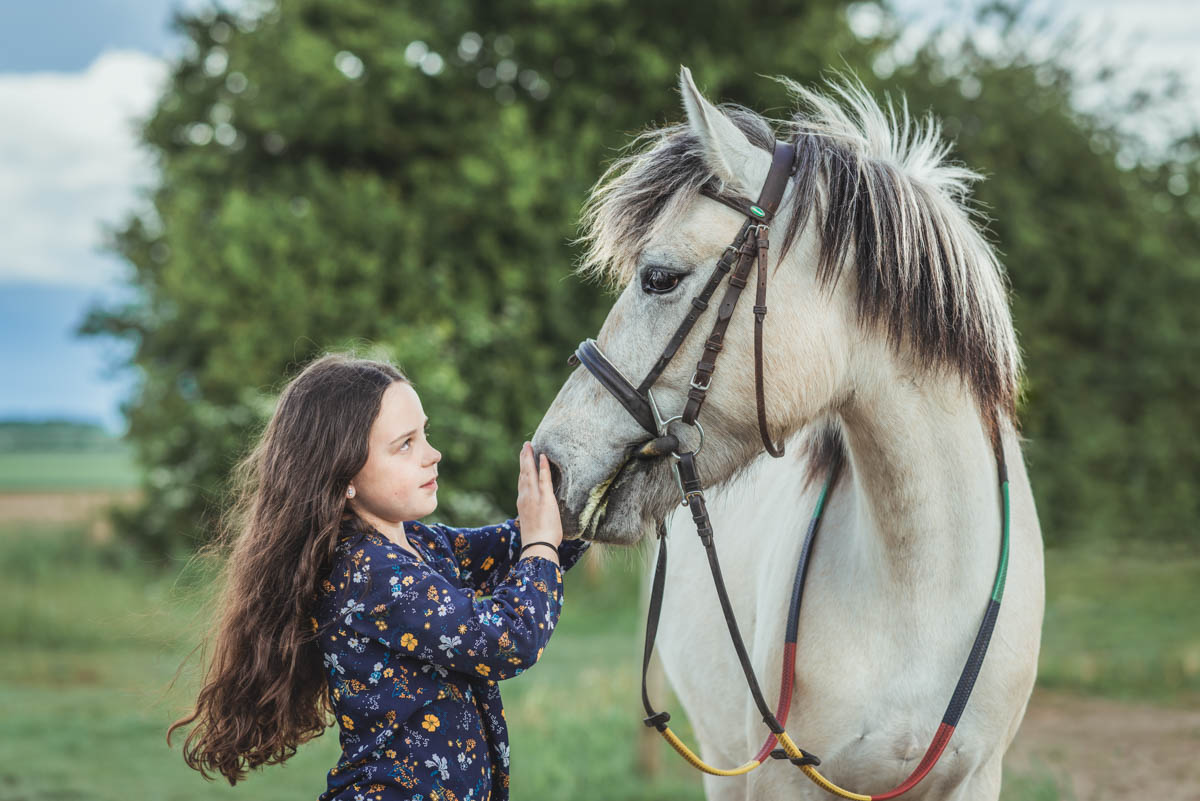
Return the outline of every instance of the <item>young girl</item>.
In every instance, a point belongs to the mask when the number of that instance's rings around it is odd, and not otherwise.
[[[286,387],[259,444],[236,472],[237,501],[224,533],[231,550],[214,639],[214,654],[193,712],[169,728],[195,723],[184,744],[184,760],[207,777],[211,769],[235,784],[251,768],[282,762],[325,728],[331,711],[340,726],[341,757],[319,799],[483,801],[509,798],[509,746],[498,681],[520,675],[540,658],[558,619],[563,600],[562,572],[574,564],[590,544],[580,539],[564,542],[547,460],[526,443],[521,448],[516,519],[474,530],[417,522],[436,510],[440,454],[426,438],[427,418],[412,384],[391,365],[333,354],[314,361]]]

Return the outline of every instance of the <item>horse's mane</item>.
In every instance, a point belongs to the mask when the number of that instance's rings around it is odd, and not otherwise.
[[[789,121],[773,121],[739,105],[722,105],[722,110],[753,145],[769,153],[777,136],[795,142],[799,167],[779,216],[787,221],[777,258],[781,261],[812,220],[820,245],[816,269],[819,285],[830,290],[851,265],[856,279],[856,304],[860,325],[880,332],[898,353],[905,343],[922,371],[953,370],[970,386],[995,445],[1001,417],[1016,423],[1015,404],[1021,364],[1007,299],[1006,277],[994,250],[973,218],[982,216],[969,204],[968,187],[981,176],[946,159],[951,146],[942,140],[940,126],[932,117],[912,119],[905,101],[882,109],[858,81],[829,82],[826,95],[780,78],[798,100],[798,110]],[[645,131],[630,144],[631,152],[613,162],[596,184],[585,205],[581,222],[584,253],[578,271],[618,289],[634,276],[637,258],[648,242],[696,198],[700,186],[713,178],[701,144],[685,123]],[[819,472],[829,462],[818,455],[835,451],[823,435],[824,446],[811,448]]]

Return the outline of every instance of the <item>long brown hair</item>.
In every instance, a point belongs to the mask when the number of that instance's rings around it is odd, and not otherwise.
[[[248,770],[284,761],[331,723],[320,651],[311,620],[318,585],[330,570],[346,503],[347,486],[367,461],[369,431],[379,412],[384,391],[395,382],[409,380],[392,365],[333,352],[312,362],[283,389],[273,414],[256,446],[234,469],[232,503],[222,519],[219,535],[204,553],[227,555],[214,624],[208,639],[214,650],[192,713],[174,722],[167,731],[167,743],[176,728],[195,723],[183,746],[184,761],[209,779],[209,770],[223,775],[233,786]]]

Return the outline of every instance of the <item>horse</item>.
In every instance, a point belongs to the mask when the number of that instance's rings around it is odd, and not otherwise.
[[[770,120],[742,106],[710,104],[683,66],[679,81],[686,121],[645,132],[600,176],[583,209],[579,275],[607,283],[619,292],[596,340],[624,376],[649,371],[744,216],[701,191],[708,185],[753,198],[770,170],[776,138],[795,145],[794,166],[773,223],[770,295],[761,351],[766,427],[786,444],[779,459],[765,452],[756,421],[750,312],[732,314],[702,414],[703,443],[697,453],[716,549],[751,662],[767,699],[778,698],[792,573],[825,478],[834,474],[811,555],[795,651],[792,713],[782,723],[796,742],[819,757],[824,777],[865,797],[892,788],[913,770],[934,734],[987,607],[1003,530],[998,453],[1007,467],[1011,508],[1006,592],[972,696],[938,763],[904,798],[994,800],[1000,795],[1003,756],[1018,730],[1034,685],[1044,605],[1043,546],[1015,412],[1022,366],[1009,306],[1007,278],[968,194],[979,174],[951,161],[936,119],[911,115],[906,102],[881,104],[854,78],[836,78],[814,89],[780,77],[797,104],[790,120]],[[730,644],[704,554],[666,456],[644,459],[647,432],[586,369],[570,373],[535,432],[533,446],[549,456],[565,534],[615,546],[634,546],[666,529],[670,546],[657,653],[708,763],[743,763],[768,733]],[[768,760],[744,776],[703,776],[708,800],[827,797],[787,759]],[[702,354],[703,336],[692,332],[655,383],[656,405],[672,416],[688,401],[690,366]],[[682,446],[696,450],[698,431],[674,424]],[[701,311],[700,326],[717,313]]]

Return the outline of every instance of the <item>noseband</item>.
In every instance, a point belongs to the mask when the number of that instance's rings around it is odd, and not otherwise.
[[[821,788],[840,797],[862,801],[885,801],[909,791],[931,771],[949,740],[966,705],[988,647],[1003,593],[1009,550],[1009,486],[1001,444],[997,443],[996,454],[1002,501],[1002,530],[1000,556],[992,595],[975,640],[948,707],[924,757],[905,781],[888,792],[868,795],[848,791],[830,782],[816,770],[821,759],[794,743],[780,721],[786,721],[793,687],[798,619],[809,558],[827,495],[836,479],[841,462],[835,459],[810,523],[795,574],[786,630],[780,700],[774,713],[767,707],[746,651],[720,571],[713,543],[713,533],[694,459],[705,439],[698,417],[709,390],[726,331],[741,293],[747,284],[752,263],[757,265],[754,341],[755,387],[759,435],[768,454],[777,458],[785,454],[782,442],[776,447],[768,433],[765,409],[762,358],[762,331],[766,313],[768,231],[795,168],[796,146],[776,141],[771,166],[757,201],[722,194],[712,183],[702,186],[699,192],[747,216],[733,242],[723,252],[709,278],[652,368],[637,387],[607,358],[593,338],[582,342],[567,362],[585,367],[654,439],[643,444],[638,455],[647,459],[669,454],[682,505],[689,507],[707,556],[729,633],[755,704],[770,732],[756,756],[739,767],[724,770],[707,765],[668,729],[669,712],[655,712],[648,697],[646,676],[658,625],[665,580],[667,545],[665,522],[658,525],[658,557],[651,590],[642,668],[642,699],[647,715],[643,723],[658,730],[690,764],[711,775],[730,776],[745,774],[765,763],[768,757],[788,760]],[[663,417],[651,389],[691,331],[726,274],[730,279],[691,379],[684,407],[678,415]],[[671,423],[677,421],[696,428],[700,437],[695,449],[680,451],[680,441],[668,432]]]

